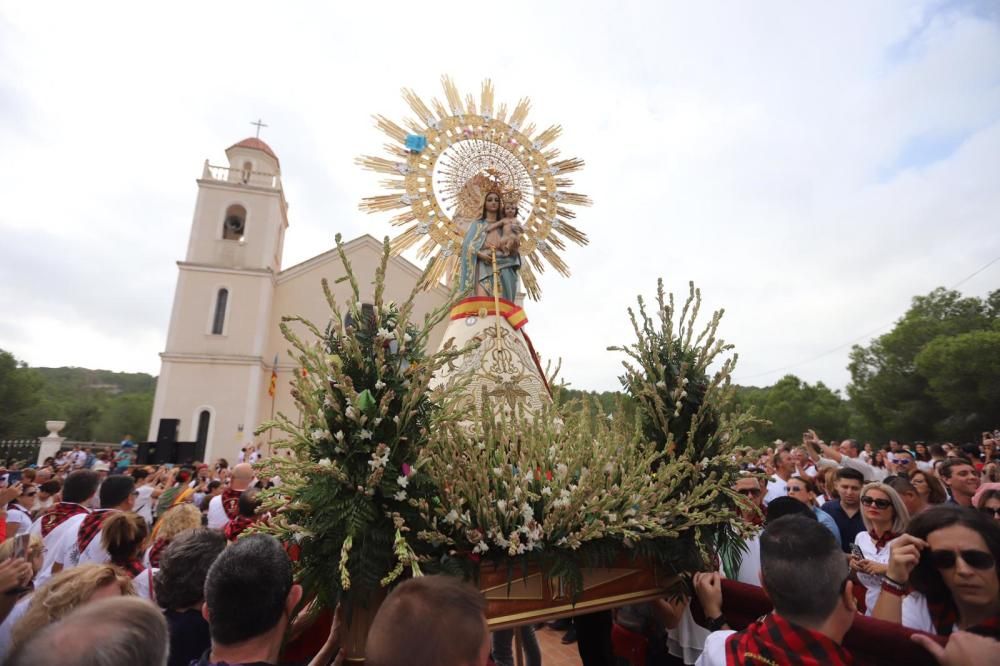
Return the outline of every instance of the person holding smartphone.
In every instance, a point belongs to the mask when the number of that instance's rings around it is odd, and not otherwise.
[[[29,533],[32,523],[32,511],[38,491],[37,486],[30,484],[20,486],[20,495],[7,504],[6,522],[7,538]]]

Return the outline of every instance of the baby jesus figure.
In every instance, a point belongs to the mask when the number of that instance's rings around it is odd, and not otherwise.
[[[513,255],[518,254],[520,246],[520,236],[523,232],[523,227],[517,222],[518,206],[514,203],[505,203],[503,207],[503,215],[500,221],[502,228],[502,233],[497,246],[498,250],[508,257]]]

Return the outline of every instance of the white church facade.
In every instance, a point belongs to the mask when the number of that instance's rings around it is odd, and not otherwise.
[[[297,370],[278,327],[283,315],[299,315],[323,327],[331,315],[319,282],[326,277],[339,302],[347,302],[350,286],[333,282],[345,273],[335,248],[283,270],[282,257],[285,234],[289,227],[288,206],[282,186],[279,160],[269,146],[258,138],[247,138],[226,149],[229,166],[211,166],[206,159],[200,180],[186,256],[178,265],[178,278],[149,430],[149,440],[156,440],[162,428],[175,429],[178,441],[198,442],[199,459],[208,461],[223,457],[233,462],[241,448],[253,443],[267,449],[268,435],[254,437],[255,428],[279,411],[292,415],[297,411],[290,393],[290,381]],[[345,243],[345,250],[357,278],[363,302],[373,301],[375,271],[381,258],[382,244],[371,236],[365,235]],[[387,269],[385,298],[401,302],[409,295],[422,270],[402,257],[392,257]],[[446,302],[449,292],[443,285],[418,295],[413,314],[418,319]],[[445,329],[443,323],[428,342],[432,350],[438,345]],[[274,398],[268,392],[272,369],[277,369],[277,389]]]

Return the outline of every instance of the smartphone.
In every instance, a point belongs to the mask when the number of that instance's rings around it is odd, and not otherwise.
[[[30,542],[30,534],[28,533],[18,535],[14,538],[13,555],[14,558],[19,558],[26,559]]]
[[[851,556],[860,559],[865,559],[864,555],[860,547],[856,543],[850,545]]]
[[[20,482],[22,478],[23,473],[22,469],[8,472],[8,478],[7,480],[9,485],[13,485]]]
[[[165,463],[164,466],[165,469],[172,469],[174,466],[174,464],[172,463]]]

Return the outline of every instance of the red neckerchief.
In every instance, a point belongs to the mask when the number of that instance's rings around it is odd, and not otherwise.
[[[42,514],[40,527],[43,538],[47,537],[54,529],[73,516],[83,513],[89,513],[88,509],[76,503],[63,502],[59,502],[48,509]]]
[[[880,550],[889,542],[901,535],[892,532],[891,530],[887,531],[879,537],[874,530],[870,530],[868,533],[874,543],[876,550]]]
[[[226,538],[231,542],[235,542],[239,535],[250,526],[256,522],[256,518],[250,518],[243,516],[237,516],[231,520],[225,525],[224,532]]]
[[[90,544],[95,536],[99,532],[104,521],[115,511],[108,509],[98,509],[86,516],[78,531],[77,542],[79,553],[82,554]]]
[[[946,602],[934,602],[927,600],[929,613],[936,631],[938,635],[948,636],[952,633],[959,618],[956,608],[950,600]],[[968,629],[969,632],[1000,640],[1000,615],[995,615]]]
[[[845,649],[823,634],[792,624],[774,612],[743,630],[730,636],[725,641],[727,666],[741,666],[747,664],[769,664],[775,666],[848,666],[853,663],[853,658]]]
[[[243,491],[235,490],[231,488],[226,488],[222,494],[222,505],[226,514],[230,520],[232,520],[239,516],[239,499]]]
[[[146,569],[139,558],[132,558],[122,564],[116,564],[122,569],[129,574],[130,577],[134,579]]]
[[[158,538],[151,547],[149,553],[149,563],[151,568],[155,568],[159,567],[159,562],[163,551],[170,542],[169,539]]]

